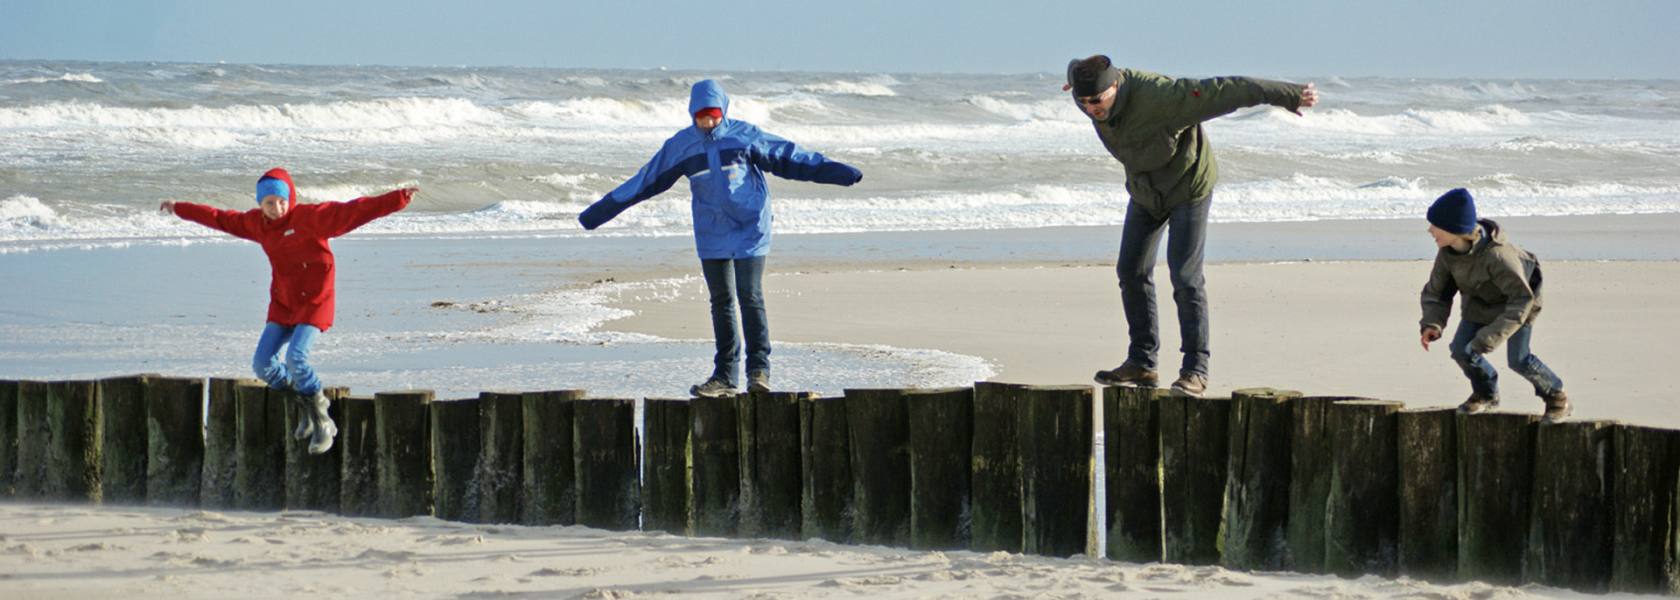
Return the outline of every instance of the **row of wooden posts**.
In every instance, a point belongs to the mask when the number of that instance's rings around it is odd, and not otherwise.
[[[690,535],[807,539],[916,548],[1011,552],[1338,574],[1405,575],[1439,581],[1535,582],[1587,591],[1680,592],[1680,431],[1595,421],[1542,425],[1526,414],[1457,415],[1449,409],[1405,410],[1399,402],[1302,395],[1268,388],[1239,390],[1229,399],[1189,399],[1151,389],[1105,388],[1099,405],[1091,386],[1035,386],[982,382],[971,388],[846,390],[841,398],[776,392],[711,399],[646,399],[638,437],[633,400],[587,398],[581,390],[485,394],[473,399],[435,401],[430,391],[382,392],[368,398],[330,389],[339,436],[331,452],[314,457],[288,435],[299,416],[286,396],[255,381],[140,376],[88,381],[0,381],[0,497],[262,510],[309,509],[355,516],[402,517],[427,514],[454,521],[655,530]],[[1097,503],[1094,423],[1101,423],[1106,503]],[[1105,510],[1107,547],[1097,548],[1096,511]]]

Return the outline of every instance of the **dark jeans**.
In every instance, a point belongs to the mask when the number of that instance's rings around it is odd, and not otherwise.
[[[1465,320],[1461,323],[1448,347],[1452,357],[1470,380],[1475,394],[1489,398],[1498,398],[1498,372],[1482,355],[1469,352],[1468,348],[1477,333],[1486,325]],[[1563,382],[1536,356],[1529,351],[1533,325],[1524,325],[1506,340],[1508,365],[1532,384],[1536,395],[1544,398],[1562,390]]]
[[[1153,370],[1159,345],[1155,291],[1152,275],[1163,229],[1169,229],[1167,256],[1177,311],[1184,356],[1180,372],[1207,376],[1209,357],[1209,324],[1203,273],[1204,247],[1211,196],[1174,208],[1165,220],[1158,219],[1134,203],[1129,205],[1123,230],[1117,266],[1122,301],[1129,330],[1130,343],[1127,362]]]
[[[702,259],[702,269],[710,295],[710,302],[716,349],[712,378],[721,380],[733,386],[739,384],[737,373],[741,348],[741,336],[737,335],[736,304],[738,298],[747,352],[746,369],[748,373],[768,372],[771,349],[762,284],[765,256],[740,259]]]

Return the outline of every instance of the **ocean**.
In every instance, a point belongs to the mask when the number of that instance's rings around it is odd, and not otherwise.
[[[411,184],[423,189],[411,207],[334,242],[340,257],[340,324],[324,338],[316,359],[332,383],[364,388],[427,387],[459,395],[479,389],[577,387],[626,396],[681,395],[710,368],[710,340],[667,340],[608,334],[598,326],[619,316],[609,304],[618,294],[657,294],[698,282],[684,185],[635,207],[595,233],[580,230],[575,214],[635,172],[669,135],[685,125],[688,87],[702,78],[717,78],[734,98],[730,115],[864,170],[865,180],[851,188],[773,181],[777,244],[773,262],[942,260],[976,252],[1011,259],[1075,260],[1080,251],[1043,244],[1019,252],[986,244],[986,231],[1116,226],[1125,214],[1123,174],[1060,87],[1060,73],[997,75],[765,72],[0,61],[0,271],[11,284],[0,290],[0,377],[88,377],[140,371],[236,376],[246,373],[266,300],[267,268],[256,246],[155,211],[163,199],[248,209],[256,176],[274,165],[291,169],[304,202],[343,200]],[[1255,73],[1319,84],[1322,103],[1301,117],[1270,107],[1245,109],[1206,124],[1222,170],[1211,218],[1221,224],[1417,218],[1436,195],[1451,187],[1471,187],[1484,214],[1497,217],[1680,213],[1680,81],[1391,79]],[[777,385],[836,393],[841,387],[960,384],[990,376],[984,360],[923,349],[778,344]],[[954,233],[970,246],[924,247],[918,240]],[[694,275],[648,282],[628,275],[686,270]]]

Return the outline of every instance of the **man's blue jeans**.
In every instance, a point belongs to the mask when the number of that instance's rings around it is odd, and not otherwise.
[[[1176,207],[1165,220],[1158,219],[1134,203],[1129,204],[1123,229],[1117,267],[1122,303],[1129,330],[1130,343],[1127,362],[1154,371],[1159,344],[1155,290],[1152,275],[1163,229],[1170,229],[1167,251],[1174,300],[1177,306],[1183,357],[1181,372],[1208,376],[1209,348],[1209,326],[1203,266],[1208,214],[1212,195]]]
[[[264,328],[253,357],[252,366],[254,373],[272,388],[283,390],[290,389],[305,397],[312,396],[323,386],[308,362],[310,350],[321,330],[311,325],[284,326],[270,321]],[[287,346],[282,357],[281,346]]]
[[[1485,325],[1463,320],[1449,346],[1452,357],[1470,380],[1475,395],[1487,398],[1498,398],[1498,373],[1491,363],[1481,355],[1470,352],[1468,348],[1476,335]],[[1529,351],[1533,327],[1529,324],[1521,327],[1506,341],[1508,365],[1532,384],[1536,395],[1545,398],[1562,390],[1563,382],[1536,356]]]
[[[771,349],[762,284],[765,256],[736,259],[702,259],[703,272],[710,295],[710,303],[716,348],[712,378],[720,380],[732,386],[738,385],[737,373],[742,342],[737,332],[736,305],[739,301],[742,328],[746,347],[746,369],[748,373],[769,372],[769,357]]]

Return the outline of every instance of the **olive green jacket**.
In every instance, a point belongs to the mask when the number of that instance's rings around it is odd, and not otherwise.
[[[1217,166],[1207,136],[1200,123],[1251,105],[1270,104],[1297,112],[1304,85],[1243,77],[1225,77],[1206,79],[1175,79],[1144,71],[1122,69],[1121,85],[1107,119],[1092,122],[1104,146],[1124,166],[1130,200],[1162,220],[1177,206],[1207,197],[1217,180]]]
[[[1433,327],[1444,331],[1450,315],[1454,296],[1461,293],[1464,297],[1462,319],[1483,325],[1470,345],[1470,350],[1479,354],[1487,354],[1524,325],[1534,321],[1541,309],[1541,270],[1537,258],[1509,241],[1495,221],[1479,219],[1480,235],[1468,252],[1459,253],[1445,247],[1439,250],[1428,282],[1421,291],[1422,317],[1420,325],[1424,330]]]

